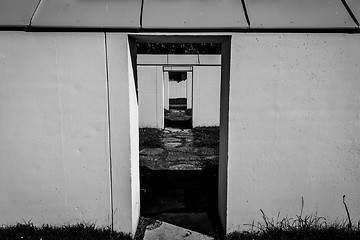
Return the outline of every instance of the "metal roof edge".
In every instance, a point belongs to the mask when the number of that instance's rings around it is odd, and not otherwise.
[[[173,34],[180,33],[239,33],[360,33],[360,27],[346,28],[343,27],[339,28],[248,28],[244,29],[240,28],[227,28],[215,29],[211,28],[193,29],[155,29],[133,28],[104,27],[48,27],[24,25],[18,25],[14,26],[0,26],[0,31],[15,31],[38,32],[116,32],[139,33],[175,33]]]

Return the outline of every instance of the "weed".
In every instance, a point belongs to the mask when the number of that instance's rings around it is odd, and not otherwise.
[[[271,220],[267,217],[262,209],[260,209],[261,215],[262,213],[263,222],[255,225],[254,222],[251,224],[245,224],[251,227],[250,231],[236,232],[231,233],[226,236],[226,240],[268,240],[272,239],[287,240],[342,240],[360,240],[360,220],[357,227],[352,227],[350,223],[342,222],[336,222],[328,223],[325,218],[314,214],[303,216],[302,215],[304,205],[304,201],[302,197],[302,205],[300,215],[296,215],[295,219],[284,217],[286,218],[279,219],[280,213],[278,215],[276,220],[272,219]],[[348,214],[347,207],[346,209]],[[343,201],[344,203],[344,196]]]

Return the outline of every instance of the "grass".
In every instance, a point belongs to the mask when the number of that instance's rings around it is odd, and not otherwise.
[[[253,223],[248,225],[251,230],[239,232],[234,232],[218,238],[228,240],[360,240],[360,221],[354,226],[350,227],[348,223],[344,222],[327,223],[326,219],[315,214],[304,216],[297,216],[293,219],[285,218],[279,219],[279,215],[276,220],[267,218],[261,209],[264,222],[256,224]],[[0,226],[0,239],[3,240],[96,240],[128,240],[132,239],[131,235],[115,231],[111,231],[110,227],[99,228],[92,224],[82,224],[57,226],[45,225],[37,227],[30,222],[10,226]],[[139,226],[134,239],[139,240],[143,239],[146,226],[152,223],[154,220],[148,219],[141,217],[139,221]]]
[[[3,240],[70,240],[128,240],[132,239],[131,234],[125,234],[120,232],[112,231],[110,227],[100,228],[96,227],[95,224],[83,224],[56,226],[48,225],[44,225],[40,227],[34,226],[32,222],[23,223],[11,226],[0,226],[0,239]]]
[[[141,150],[145,148],[161,148],[162,146],[161,137],[162,139],[162,132],[160,129],[152,128],[140,128],[139,131],[139,149]]]
[[[249,231],[235,232],[226,235],[225,240],[270,240],[274,239],[283,240],[336,240],[360,240],[360,221],[357,226],[349,228],[349,225],[344,222],[340,222],[328,223],[325,218],[317,216],[316,214],[304,216],[297,216],[293,219],[285,218],[281,219],[277,218],[277,220],[267,218],[262,210],[260,210],[263,216],[264,223],[253,224],[255,223],[247,225],[251,228]]]
[[[197,128],[193,128],[194,138],[194,147],[205,147],[210,148],[219,149],[219,141],[220,143],[219,136],[219,127],[195,127]]]

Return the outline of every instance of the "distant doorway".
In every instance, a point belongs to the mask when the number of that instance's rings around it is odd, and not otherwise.
[[[192,67],[191,66],[187,67],[176,67],[177,71],[171,71],[172,67],[164,67],[164,90],[165,94],[164,101],[165,110],[164,115],[164,119],[165,127],[192,128],[192,97],[193,93],[192,84]]]

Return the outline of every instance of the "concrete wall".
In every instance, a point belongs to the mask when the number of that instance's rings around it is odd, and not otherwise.
[[[164,108],[167,110],[169,110],[169,72],[164,72],[163,75],[164,91]]]
[[[263,220],[259,209],[263,209],[268,217],[275,219],[280,211],[282,217],[286,216],[293,217],[300,213],[302,196],[305,202],[304,214],[315,213],[330,220],[347,219],[342,199],[344,194],[353,220],[359,220],[360,212],[360,150],[359,146],[360,140],[360,71],[359,64],[360,60],[359,35],[337,34],[235,34],[232,38],[230,79],[229,130],[227,216],[227,231],[246,228],[245,224]]]
[[[109,75],[110,97],[107,88],[107,74],[105,33],[44,33],[0,32],[0,158],[1,162],[0,175],[0,224],[12,224],[29,220],[38,225],[45,223],[54,224],[85,222],[95,223],[101,226],[112,224],[112,213],[114,212],[114,228],[126,232],[134,232],[137,223],[138,209],[138,182],[136,154],[128,150],[137,145],[136,138],[132,138],[137,130],[136,106],[128,51],[126,34],[114,36],[110,34],[109,53]],[[110,102],[110,113],[108,107],[108,95]],[[111,132],[111,142],[109,136],[109,128]],[[111,112],[111,119],[107,118]]]
[[[187,106],[187,109],[191,109],[192,107],[193,88],[192,81],[193,83],[193,73],[191,72],[187,72],[186,89]]]
[[[138,74],[138,82],[139,104],[139,126],[141,127],[164,128],[164,88],[163,71],[161,66],[137,66]]]
[[[221,71],[221,66],[194,66],[193,69],[193,127],[202,126],[219,126],[220,118],[220,93]]]
[[[175,98],[186,98],[187,94],[187,80],[179,82],[173,81],[169,81],[169,97],[170,99]]]
[[[113,221],[115,229],[134,233],[139,215],[138,128],[137,104],[127,34],[111,33],[105,38],[104,33],[52,33],[0,32],[0,39],[0,192],[0,224],[9,224],[30,220],[39,225],[44,223],[57,224],[81,222],[95,222],[99,225],[110,225]],[[342,200],[344,194],[354,222],[360,220],[360,179],[359,175],[360,111],[360,50],[358,46],[360,36],[356,34],[281,34],[237,33],[232,36],[230,75],[230,94],[226,93],[226,84],[222,84],[222,121],[229,117],[228,128],[223,121],[221,128],[221,159],[229,158],[227,162],[221,162],[219,195],[221,216],[228,232],[244,228],[253,221],[262,221],[260,207],[270,218],[276,218],[279,212],[284,216],[293,217],[300,212],[302,196],[305,202],[304,214],[315,213],[330,220],[347,219]],[[212,85],[195,79],[201,73],[215,75],[213,67],[194,66],[194,88],[206,92],[205,88]],[[221,71],[222,79],[227,79],[226,72]],[[194,109],[196,114],[196,95],[194,91]],[[225,102],[229,96],[229,112]]]
[[[135,43],[128,43],[128,38],[126,34],[112,33],[107,34],[109,86],[110,122],[111,156],[113,214],[114,228],[120,230],[134,234],[136,230],[140,213],[139,161],[138,122],[138,108],[133,69],[131,62],[131,54],[128,46]]]

